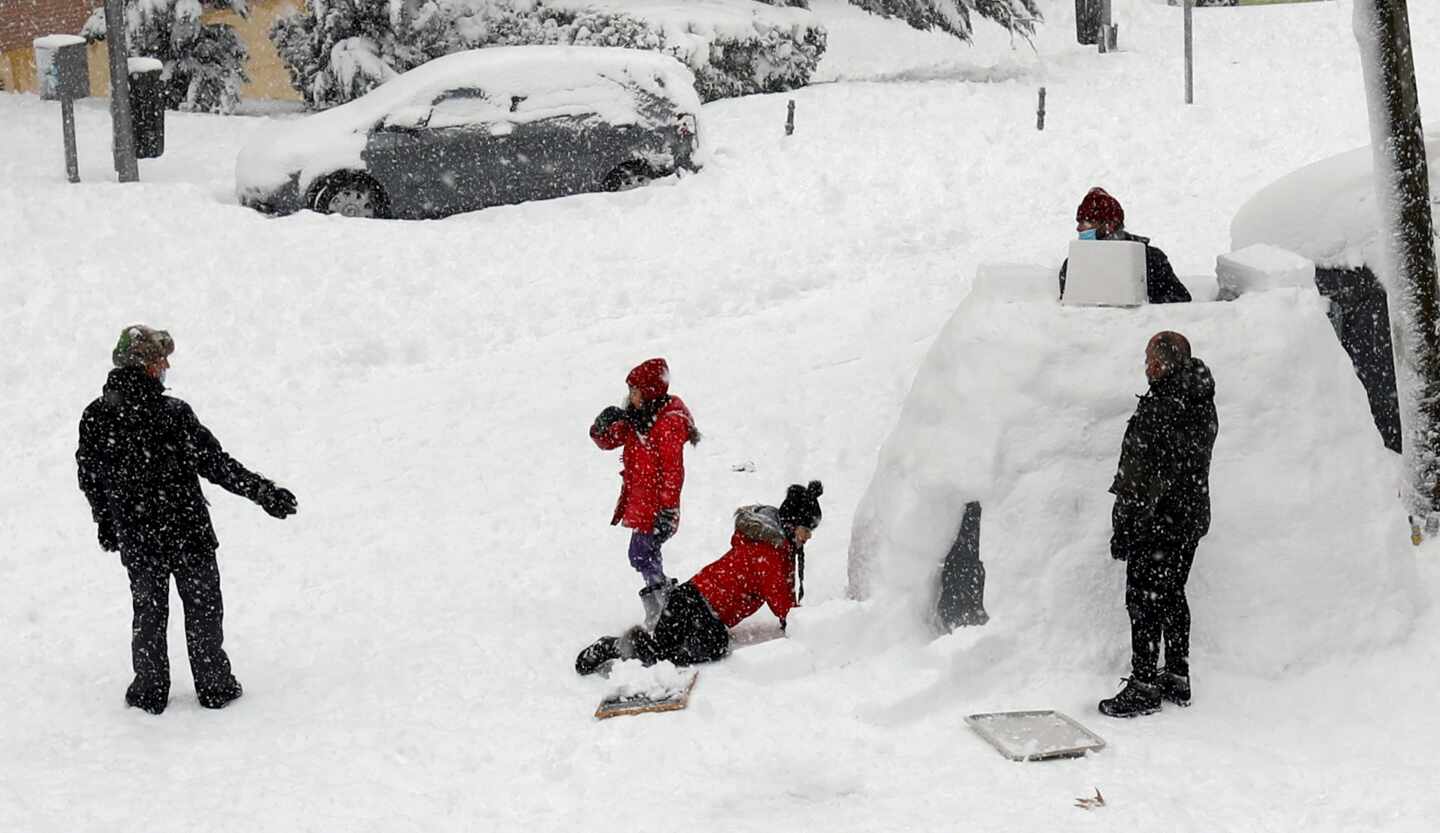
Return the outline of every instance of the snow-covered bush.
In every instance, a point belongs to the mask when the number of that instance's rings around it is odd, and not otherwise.
[[[494,46],[550,44],[624,47],[666,52],[686,62],[697,74],[697,89],[705,100],[799,87],[807,83],[825,48],[825,32],[803,8],[806,0],[455,0],[307,0],[303,9],[276,22],[270,34],[291,74],[292,84],[312,107],[323,108],[351,100],[393,77],[436,57],[461,50]]]
[[[244,70],[249,51],[230,25],[202,23],[201,17],[205,10],[230,10],[243,17],[249,15],[246,0],[126,0],[127,48],[130,56],[160,59],[163,65],[162,77],[166,108],[212,112],[230,112],[238,102],[241,85],[249,79]],[[103,7],[94,11],[80,33],[91,42],[103,40],[107,33]]]
[[[997,23],[1011,32],[1026,37],[1033,35],[1036,25],[1043,17],[1035,0],[849,0],[854,5],[880,16],[900,18],[913,27],[922,30],[938,28],[964,40],[970,41],[972,30],[971,12]]]

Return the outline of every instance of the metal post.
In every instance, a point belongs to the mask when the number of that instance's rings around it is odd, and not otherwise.
[[[139,179],[132,117],[129,98],[127,36],[125,10],[125,0],[105,0],[106,41],[110,74],[110,84],[114,166],[120,182],[133,182]]]
[[[72,183],[79,183],[79,178],[73,100],[65,96],[61,101],[62,123],[66,168],[68,181]]]
[[[1037,130],[1043,131],[1045,120],[1045,113],[1046,87],[1039,87],[1038,99],[1037,120]]]
[[[1193,104],[1193,10],[1194,0],[1184,0],[1183,13],[1184,43],[1184,68],[1185,104]]]
[[[795,101],[792,99],[788,101],[787,112],[787,117],[785,131],[787,136],[793,135],[794,127]]]

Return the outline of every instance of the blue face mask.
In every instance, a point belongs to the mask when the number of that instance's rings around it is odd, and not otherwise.
[[[1078,238],[1081,240],[1098,240],[1097,231],[1098,230],[1093,228],[1078,232]]]

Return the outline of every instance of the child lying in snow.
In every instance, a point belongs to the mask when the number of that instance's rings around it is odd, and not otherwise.
[[[671,592],[651,634],[637,625],[619,637],[607,636],[597,640],[577,655],[576,671],[583,675],[595,673],[617,659],[638,659],[647,666],[664,659],[682,666],[719,660],[729,653],[729,629],[767,605],[784,628],[789,611],[797,604],[797,559],[803,564],[803,548],[822,518],[818,500],[824,490],[820,481],[811,481],[808,486],[791,485],[779,508],[758,504],[737,509],[730,551]]]

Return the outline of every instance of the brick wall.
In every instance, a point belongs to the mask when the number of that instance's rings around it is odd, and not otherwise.
[[[35,37],[51,34],[77,34],[95,6],[100,5],[100,0],[0,0],[0,51],[31,47],[31,43]]]

